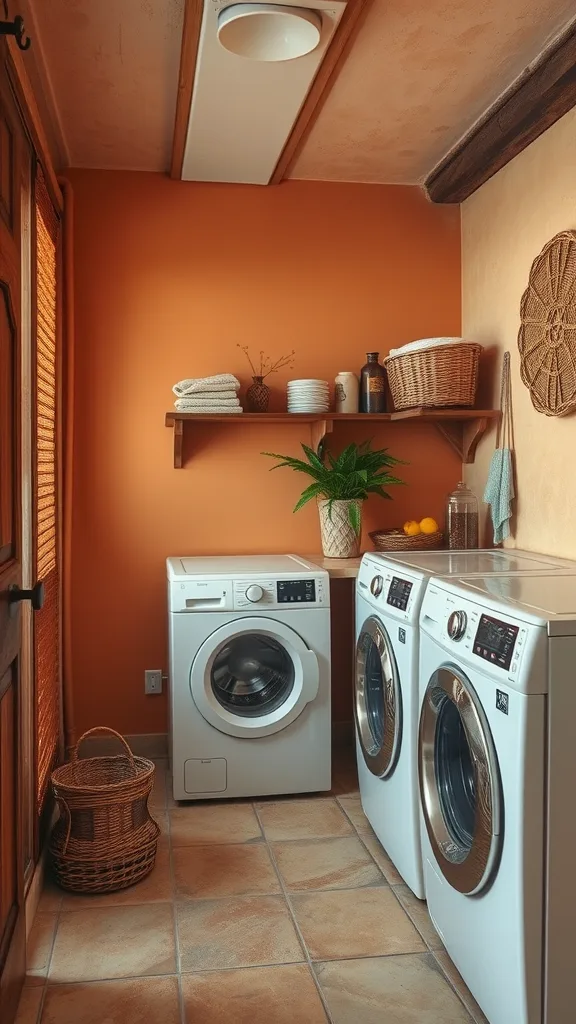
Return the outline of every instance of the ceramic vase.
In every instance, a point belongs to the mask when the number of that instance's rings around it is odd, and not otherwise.
[[[362,501],[358,499],[330,501],[323,499],[318,501],[323,554],[327,557],[342,558],[358,557],[360,550],[361,531],[357,533],[350,522],[348,509],[350,504],[355,504],[362,516]]]
[[[246,407],[248,412],[267,412],[270,398],[270,389],[264,382],[263,377],[259,376],[254,376],[252,385],[247,389],[246,396]]]

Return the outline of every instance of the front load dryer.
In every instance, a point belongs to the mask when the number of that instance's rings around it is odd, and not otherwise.
[[[356,632],[357,640],[355,698],[356,744],[360,790],[363,809],[375,832],[397,869],[417,897],[425,898],[425,890],[420,837],[417,768],[418,716],[419,612],[431,576],[449,576],[501,574],[512,577],[524,574],[576,573],[576,563],[542,554],[509,549],[499,550],[417,552],[410,554],[369,553],[363,557],[357,582],[356,613]]]
[[[576,909],[574,866],[576,859],[576,816],[573,812],[573,794],[576,775],[576,689],[573,678],[576,661],[576,576],[556,574],[548,576],[489,577],[430,581],[421,610],[419,765],[425,883],[429,912],[447,950],[491,1024],[570,1024],[575,1019],[573,989],[574,961],[572,936]]]
[[[330,610],[329,576],[325,570],[295,555],[171,558],[167,560],[169,618],[170,748],[175,800],[261,796],[331,789]]]

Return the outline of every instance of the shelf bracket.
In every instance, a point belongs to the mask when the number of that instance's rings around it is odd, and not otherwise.
[[[317,451],[321,458],[324,451],[325,439],[327,434],[333,432],[333,420],[329,419],[325,419],[312,422],[310,426],[311,430],[311,446],[314,451]]]
[[[173,430],[174,456],[174,468],[178,469],[182,468],[183,462],[183,421],[176,419],[172,422]]]
[[[479,417],[468,421],[460,422],[445,421],[436,423],[437,430],[444,438],[458,455],[463,464],[473,464],[478,443],[488,428],[488,419],[484,417]]]

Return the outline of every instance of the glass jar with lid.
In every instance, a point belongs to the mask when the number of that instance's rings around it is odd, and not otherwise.
[[[447,505],[446,524],[447,541],[449,549],[465,550],[470,549],[477,549],[479,545],[479,518],[478,501],[474,493],[461,481],[448,497]]]

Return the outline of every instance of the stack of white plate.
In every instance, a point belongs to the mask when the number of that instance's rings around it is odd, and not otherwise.
[[[327,412],[330,407],[330,401],[329,386],[327,381],[312,379],[290,380],[287,385],[287,393],[288,411],[292,413],[318,413]]]

